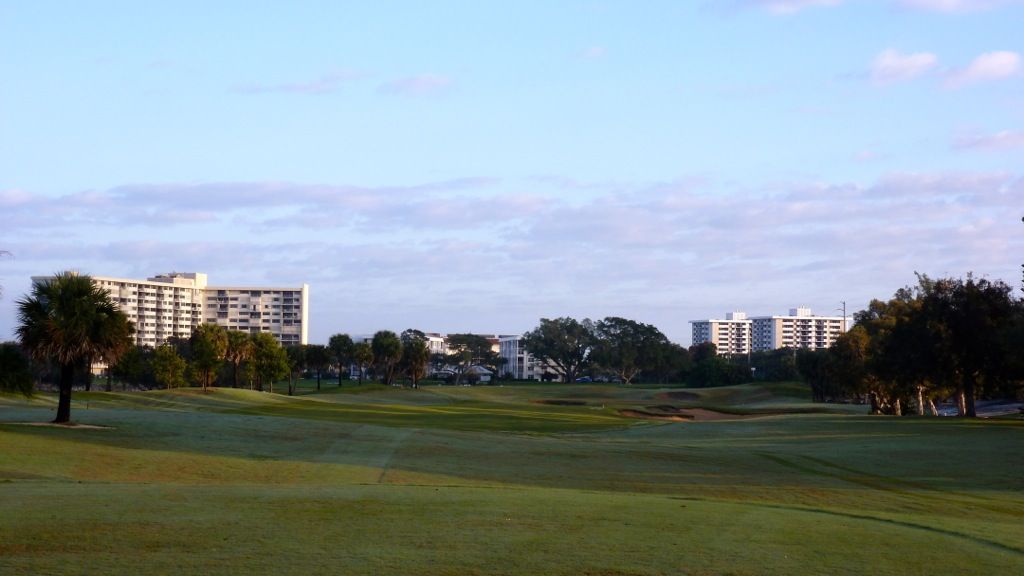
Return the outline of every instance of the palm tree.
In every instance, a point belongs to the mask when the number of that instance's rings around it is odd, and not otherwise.
[[[53,361],[60,367],[59,398],[57,413],[54,423],[66,423],[70,421],[70,402],[75,369],[95,358],[111,358],[113,352],[125,346],[124,340],[130,337],[130,331],[123,328],[131,324],[106,291],[93,283],[91,277],[71,272],[60,272],[52,278],[34,284],[31,293],[18,301],[19,324],[17,334],[23,349],[35,360],[41,362]]]
[[[224,358],[232,365],[233,373],[233,388],[239,388],[239,369],[243,362],[249,360],[252,354],[253,344],[250,334],[236,330],[229,330],[227,333],[227,350]]]

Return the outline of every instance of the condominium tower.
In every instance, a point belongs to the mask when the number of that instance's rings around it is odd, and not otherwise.
[[[108,292],[113,300],[135,325],[137,345],[155,347],[174,337],[188,338],[195,327],[202,323],[216,324],[228,329],[252,333],[266,332],[274,336],[282,345],[308,344],[308,283],[298,287],[244,287],[208,286],[207,275],[203,273],[169,273],[142,280],[95,276],[91,277],[94,283]],[[49,277],[33,277],[33,281],[44,281]]]

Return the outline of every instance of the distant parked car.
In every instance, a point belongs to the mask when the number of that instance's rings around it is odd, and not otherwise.
[[[588,383],[593,382],[592,378],[588,376],[583,376],[585,377],[580,377],[576,379],[576,382],[581,383]]]

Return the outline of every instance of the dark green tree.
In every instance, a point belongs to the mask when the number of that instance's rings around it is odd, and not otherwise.
[[[30,360],[16,343],[12,342],[0,343],[0,392],[18,392],[29,398],[32,394],[33,388],[33,378]]]
[[[658,345],[658,352],[652,364],[642,370],[645,377],[663,384],[677,382],[683,382],[687,380],[692,364],[689,351],[681,345],[669,342]]]
[[[317,383],[317,390],[321,390],[321,378],[322,372],[328,368],[332,360],[332,355],[331,351],[327,346],[314,344],[307,346],[306,353],[306,366],[316,373]]]

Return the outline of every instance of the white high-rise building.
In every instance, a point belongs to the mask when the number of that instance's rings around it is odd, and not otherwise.
[[[814,316],[809,308],[791,308],[788,316],[762,316],[752,318],[753,326],[753,351],[764,351],[787,347],[791,348],[826,349],[847,329],[846,319],[840,316]]]
[[[721,355],[746,355],[750,351],[751,339],[751,322],[743,312],[732,312],[726,314],[726,319],[695,320],[690,322],[692,326],[692,341],[694,345],[709,342],[715,344],[717,353]]]
[[[761,316],[749,318],[742,312],[728,313],[725,320],[716,319],[693,321],[693,344],[711,342],[715,344],[719,354],[736,355],[786,348],[827,349],[846,328],[846,320],[839,316],[814,316],[809,308],[791,308],[788,316]]]
[[[107,291],[113,300],[135,325],[137,345],[155,347],[174,337],[188,338],[195,327],[202,323],[214,323],[229,329],[252,333],[269,332],[283,345],[308,344],[308,283],[298,287],[243,287],[207,286],[207,275],[202,273],[169,273],[142,280],[97,276],[91,276],[94,283]],[[46,280],[50,277],[33,277],[33,281]]]

